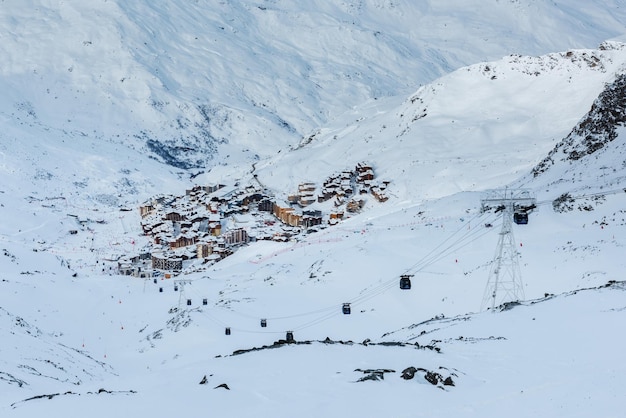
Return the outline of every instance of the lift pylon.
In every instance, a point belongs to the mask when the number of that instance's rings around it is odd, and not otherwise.
[[[491,309],[503,303],[512,301],[523,300],[524,296],[523,284],[519,264],[519,253],[516,246],[512,226],[514,214],[521,210],[525,213],[536,206],[536,199],[532,197],[529,191],[522,189],[506,189],[491,191],[481,200],[482,210],[486,211],[494,208],[501,213],[502,225],[496,250],[491,266],[480,310]]]
[[[184,288],[186,284],[191,284],[191,280],[174,280],[174,284],[175,288],[176,289],[180,288],[178,305],[178,309],[180,310],[182,305],[182,301],[184,297]]]

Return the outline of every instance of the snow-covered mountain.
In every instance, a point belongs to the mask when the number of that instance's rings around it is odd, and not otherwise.
[[[511,55],[497,61],[472,65],[453,72],[421,88],[409,97],[372,101],[357,110],[345,114],[311,136],[292,152],[280,154],[264,163],[257,164],[257,174],[265,183],[279,190],[293,190],[298,181],[309,179],[318,181],[330,170],[338,170],[361,161],[370,161],[382,178],[401,179],[394,187],[399,198],[427,199],[445,196],[461,191],[480,190],[502,186],[525,174],[555,146],[557,141],[565,137],[585,114],[606,83],[613,83],[625,68],[624,43],[609,42],[601,45],[599,49],[576,50],[533,57]]]
[[[405,2],[383,0],[355,1],[278,1],[106,2],[3,1],[0,19],[3,99],[0,112],[8,124],[41,126],[50,138],[67,137],[110,141],[145,153],[180,168],[207,168],[224,163],[251,162],[300,141],[339,115],[370,100],[400,95],[407,96],[418,87],[458,68],[512,54],[537,55],[576,48],[591,48],[623,32],[626,15],[622,2],[594,0],[572,5],[568,2],[468,1],[464,0]]]
[[[224,416],[496,416],[621,416],[625,369],[618,360],[626,342],[619,330],[626,308],[623,290],[626,178],[624,74],[626,70],[625,5],[624,1],[337,1],[159,2],[6,0],[0,4],[1,114],[0,151],[0,413],[2,417],[209,414]],[[294,234],[290,241],[259,240],[239,248],[218,263],[168,279],[119,276],[115,256],[138,254],[151,243],[142,226],[138,206],[158,195],[182,195],[193,185],[228,184],[227,191],[254,185],[282,205],[305,182],[320,190],[325,180],[362,162],[371,166],[387,200],[358,194],[362,206],[332,226]],[[513,225],[525,300],[500,306],[494,312],[479,312],[500,231],[501,212],[480,210],[487,189],[527,189],[537,200],[527,225]],[[254,215],[233,213],[222,224],[248,228]],[[311,203],[306,209],[327,214],[337,208],[333,199]],[[412,289],[398,289],[401,274],[411,274]],[[287,331],[293,332],[295,342],[285,343]],[[342,313],[343,303],[350,303],[351,314]]]

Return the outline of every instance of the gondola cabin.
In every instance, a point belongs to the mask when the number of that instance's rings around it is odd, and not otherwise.
[[[342,309],[343,314],[347,314],[346,315],[351,313],[351,310],[350,303],[344,303]]]
[[[260,326],[264,328],[267,327],[267,320],[265,319],[261,319],[260,322]]]
[[[230,327],[226,327],[225,330],[225,335],[231,335],[231,331]]]
[[[207,298],[203,298],[202,304],[205,306],[208,304],[208,300]]]
[[[411,288],[411,281],[410,279],[411,275],[401,275],[400,282],[400,289],[405,290],[410,290]]]
[[[528,224],[528,214],[524,212],[515,212],[513,216],[513,221],[517,224],[523,225]]]
[[[192,304],[192,303],[191,299],[187,299],[187,306],[191,306]]]
[[[287,331],[285,340],[290,343],[295,341],[293,331]]]

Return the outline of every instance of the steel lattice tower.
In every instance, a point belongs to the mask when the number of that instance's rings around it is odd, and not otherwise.
[[[495,206],[501,211],[502,225],[494,258],[491,267],[480,310],[491,309],[503,303],[525,299],[519,261],[519,253],[517,249],[512,227],[514,214],[517,207],[523,206],[528,207],[534,207],[536,200],[525,190],[506,190],[492,192],[491,195],[481,200],[483,209]]]
[[[179,297],[178,308],[180,312],[180,310],[182,305],[182,301],[184,297],[184,290],[185,284],[189,284],[192,283],[188,280],[174,280],[174,282],[175,286],[179,287]]]

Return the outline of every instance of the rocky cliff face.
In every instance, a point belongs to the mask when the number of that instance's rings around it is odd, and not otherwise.
[[[614,81],[607,86],[594,102],[590,110],[574,128],[568,136],[555,146],[548,156],[535,167],[532,172],[535,177],[546,171],[558,161],[576,161],[601,149],[618,137],[618,128],[626,125],[626,72],[617,75]]]

